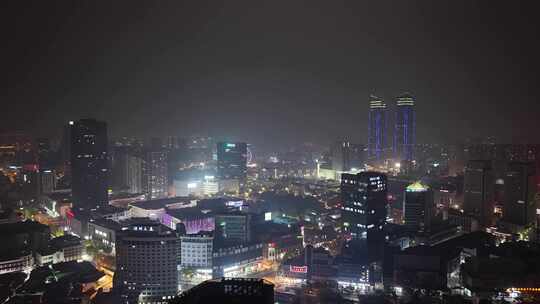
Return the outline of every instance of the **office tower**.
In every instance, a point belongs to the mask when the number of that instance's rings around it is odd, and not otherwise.
[[[350,161],[351,147],[350,142],[346,141],[336,142],[333,147],[331,153],[331,158],[332,169],[339,172],[348,171],[351,169]]]
[[[116,270],[113,281],[113,288],[122,294],[125,303],[164,303],[175,296],[178,290],[178,269],[180,242],[178,235],[172,230],[160,224],[145,221],[140,223],[135,223],[129,226],[128,230],[121,231],[117,236],[116,243]]]
[[[40,182],[40,192],[43,194],[49,194],[53,192],[55,190],[56,186],[56,178],[54,170],[48,169],[42,169],[44,170],[40,170],[39,174]]]
[[[351,169],[354,168],[362,168],[366,162],[367,158],[367,149],[368,151],[366,144],[355,144],[351,143],[350,148],[350,163]]]
[[[464,184],[464,202],[463,206],[464,212],[467,216],[471,216],[479,221],[480,225],[487,227],[491,226],[493,218],[493,207],[494,179],[492,167],[490,161],[476,160],[472,161],[469,161],[465,169]]]
[[[180,237],[181,241],[181,264],[182,268],[188,268],[197,269],[199,273],[207,275],[209,280],[212,276],[213,246],[214,238],[211,232],[206,232],[202,231],[197,234],[184,235]]]
[[[144,162],[142,158],[134,155],[127,155],[126,160],[126,169],[125,173],[126,179],[126,185],[129,193],[142,193],[143,191],[142,179],[143,175],[143,168]]]
[[[132,152],[127,147],[115,147],[112,164],[113,183],[115,190],[134,194],[143,192],[143,170],[144,160],[139,156]]]
[[[380,160],[385,157],[384,153],[387,146],[387,107],[382,98],[370,94],[369,122],[368,129],[368,158],[371,160]]]
[[[396,110],[393,147],[394,152],[394,156],[397,160],[412,161],[416,136],[415,123],[415,114],[414,107],[415,101],[412,95],[405,93],[397,97],[396,104]]]
[[[368,253],[371,259],[380,256],[384,242],[384,236],[383,227],[386,221],[387,193],[387,179],[386,175],[376,172],[363,172],[356,174],[342,174],[341,179],[342,220],[344,232],[350,233],[352,239],[355,240],[367,239]]]
[[[247,214],[239,212],[234,213],[222,214],[215,215],[215,236],[218,241],[222,244],[240,244],[249,242],[251,238],[250,231],[250,216]]]
[[[230,278],[221,278],[223,279],[208,280],[184,292],[169,303],[174,304],[198,304],[207,303],[236,304],[249,304],[253,303],[264,304],[274,304],[274,285],[266,280],[262,279]]]
[[[71,139],[71,143],[70,147],[71,157],[72,189],[73,205],[75,209],[82,210],[94,209],[97,207],[108,204],[107,184],[108,172],[107,147],[107,128],[106,123],[92,119],[83,119],[69,123]]]
[[[41,168],[45,167],[50,168],[52,167],[52,156],[49,139],[45,138],[37,138],[36,141],[37,150],[38,162]]]
[[[167,152],[163,151],[149,151],[146,155],[145,170],[144,174],[145,176],[145,180],[146,190],[148,194],[148,199],[155,199],[164,198],[168,197],[168,173]]]
[[[505,222],[517,225],[524,226],[534,224],[536,215],[535,196],[537,189],[535,181],[535,169],[533,163],[525,162],[510,162],[508,167],[504,181],[504,196],[503,219]]]
[[[419,181],[406,187],[404,201],[403,205],[404,225],[406,227],[411,231],[416,232],[420,232],[429,231],[430,229],[432,218],[434,214],[434,207],[433,193],[427,186],[420,183]]]
[[[231,179],[238,180],[241,184],[245,183],[247,175],[247,144],[238,142],[234,143],[226,142],[219,142],[217,145],[217,168],[218,178],[222,180],[227,180]]]

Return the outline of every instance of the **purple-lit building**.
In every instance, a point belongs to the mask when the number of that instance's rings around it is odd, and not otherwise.
[[[368,129],[368,156],[370,160],[380,160],[385,157],[384,151],[387,147],[387,107],[383,99],[371,94],[370,96],[369,122]]]
[[[161,220],[162,224],[171,228],[176,229],[177,224],[183,223],[187,234],[196,234],[202,231],[214,231],[215,227],[214,220],[214,216],[207,214],[205,214],[195,207],[190,208],[170,209],[166,210],[165,214],[162,215]]]
[[[415,112],[414,107],[415,101],[413,96],[409,93],[405,93],[397,97],[396,106],[396,111],[393,148],[394,156],[397,160],[412,161],[414,153],[414,146],[416,142]]]

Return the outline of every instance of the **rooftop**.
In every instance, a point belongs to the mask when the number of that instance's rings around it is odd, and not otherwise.
[[[67,235],[62,236],[54,238],[50,240],[50,245],[54,248],[61,249],[67,247],[75,246],[81,244],[81,240],[79,237],[72,235],[67,234]]]
[[[40,223],[34,221],[26,220],[28,221],[21,222],[1,224],[0,227],[0,235],[12,235],[21,233],[38,232],[46,232],[49,228],[49,227]]]
[[[94,219],[90,220],[91,223],[106,228],[117,231],[120,230],[121,230],[122,226],[119,222],[114,221],[110,219],[102,218],[96,218],[98,219]]]
[[[132,206],[147,210],[152,210],[161,209],[180,203],[188,203],[192,200],[191,199],[186,197],[176,197],[172,198],[168,198],[152,200],[143,201],[131,203],[129,204]]]
[[[210,214],[206,214],[201,211],[198,207],[189,207],[185,208],[177,208],[171,209],[167,208],[166,213],[172,217],[173,217],[180,220],[188,219],[201,218],[205,218],[210,217]]]
[[[101,207],[94,212],[101,215],[108,215],[112,214],[119,213],[126,211],[126,209],[110,205],[106,205],[102,206],[99,206]]]
[[[406,189],[407,192],[423,192],[428,190],[429,188],[427,185],[423,184],[419,181],[416,182],[407,186]]]

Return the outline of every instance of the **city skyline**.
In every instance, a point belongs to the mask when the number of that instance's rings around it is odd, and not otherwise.
[[[539,121],[540,45],[536,38],[540,22],[530,2],[393,0],[363,1],[124,1],[58,1],[9,2],[2,8],[0,62],[0,98],[4,109],[0,125],[0,303],[81,304],[181,304],[224,303],[293,304],[540,303],[540,154]]]

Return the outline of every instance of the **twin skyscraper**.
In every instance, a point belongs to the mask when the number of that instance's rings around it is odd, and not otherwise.
[[[389,109],[383,99],[374,95],[370,95],[368,137],[368,159],[371,161],[382,161],[388,159],[393,159],[399,162],[405,161],[409,162],[413,160],[414,150],[414,146],[416,142],[416,117],[414,108],[415,100],[413,96],[409,93],[404,93],[396,98],[395,113],[393,118],[389,116]],[[392,140],[390,143],[390,131],[388,127],[391,122],[393,122]]]

